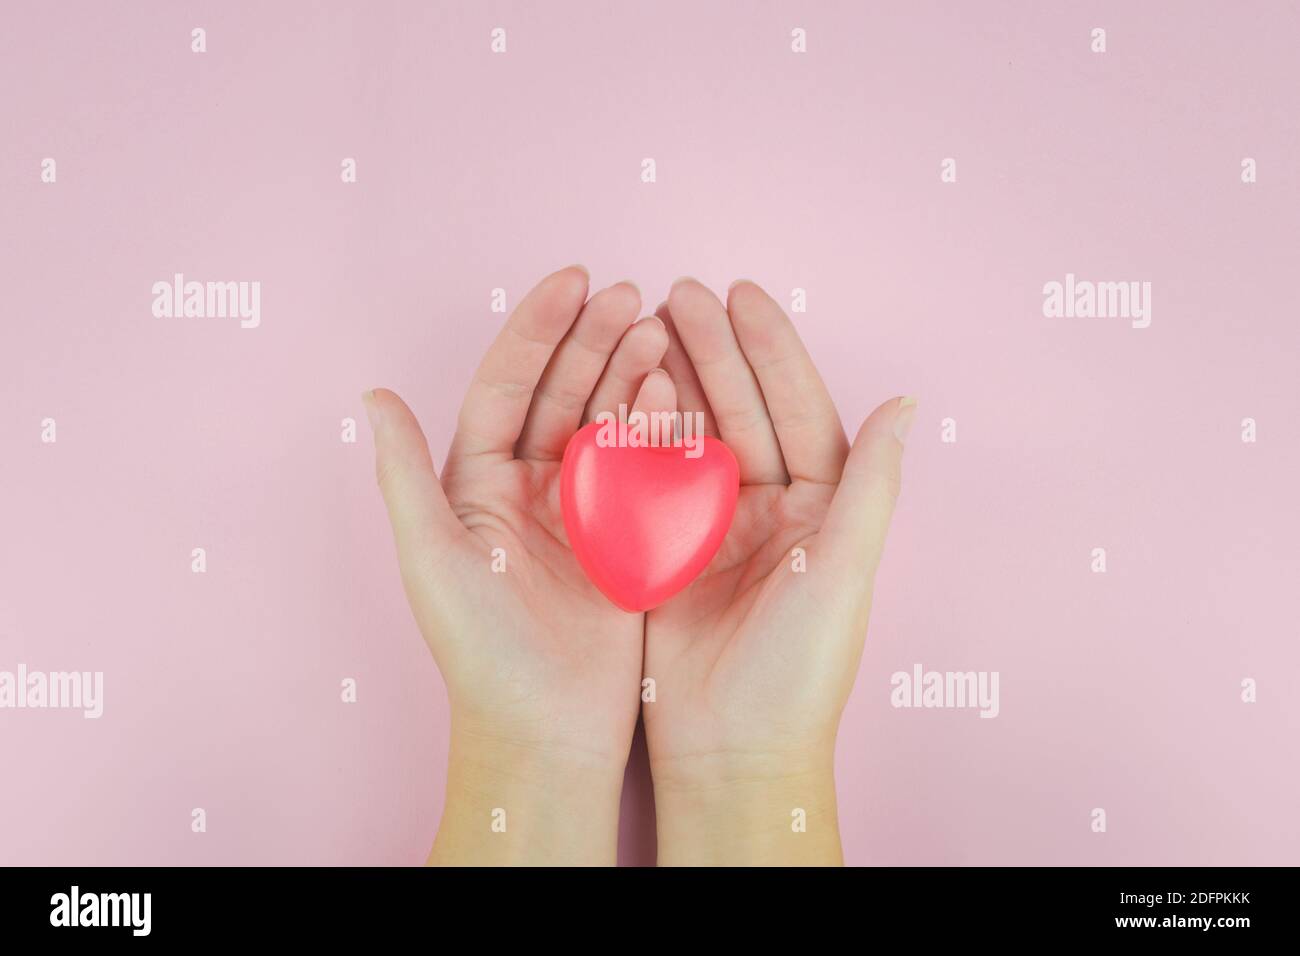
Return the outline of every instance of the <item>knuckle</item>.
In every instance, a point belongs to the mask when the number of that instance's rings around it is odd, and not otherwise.
[[[404,469],[403,465],[400,461],[392,459],[381,459],[376,462],[376,482],[386,497],[397,485],[401,479],[401,474]]]
[[[891,503],[897,501],[901,494],[901,472],[897,469],[887,469],[889,470],[873,471],[868,477],[868,487],[875,494],[887,500]]]

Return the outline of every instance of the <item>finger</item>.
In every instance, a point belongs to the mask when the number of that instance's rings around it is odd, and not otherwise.
[[[676,387],[680,411],[688,413],[698,413],[703,416],[704,424],[703,433],[715,438],[719,437],[711,409],[695,369],[686,353],[674,325],[668,303],[662,302],[656,311],[656,315],[664,324],[668,334],[669,344],[660,364],[671,377]]]
[[[673,381],[665,370],[657,368],[647,374],[639,390],[632,407],[633,411],[639,411],[651,416],[658,415],[665,416],[661,421],[667,425],[659,429],[658,434],[663,438],[671,439],[675,433],[672,418],[677,409],[677,392]]]
[[[901,485],[901,462],[905,440],[915,415],[916,399],[898,397],[883,404],[872,413],[860,428],[845,465],[840,483],[818,537],[838,559],[871,575],[879,564],[886,534]]]
[[[640,307],[640,295],[635,285],[624,282],[600,291],[587,302],[573,326],[555,351],[537,387],[515,451],[515,457],[534,460],[557,460],[562,457],[567,441],[580,425],[584,410],[601,375],[620,340],[636,318]]]
[[[448,468],[467,458],[485,455],[511,458],[539,381],[556,348],[578,315],[587,294],[588,275],[582,266],[572,266],[547,276],[525,296],[485,355],[471,383],[460,412],[457,429],[448,458]]]
[[[663,321],[651,315],[638,321],[624,333],[591,395],[583,418],[584,422],[591,421],[601,411],[617,412],[620,405],[632,406],[640,386],[647,373],[659,365],[668,346],[668,337]]]
[[[789,317],[765,291],[753,283],[743,279],[732,286],[728,294],[728,310],[739,345],[756,376],[777,436],[784,463],[791,479],[830,484],[838,482],[849,450],[842,424],[831,397]]]
[[[387,389],[376,389],[362,397],[373,430],[376,452],[376,476],[388,511],[400,559],[404,563],[433,547],[445,547],[448,541],[461,535],[464,529],[448,503],[431,460],[426,439],[416,418],[400,397]]]
[[[741,350],[724,307],[713,293],[693,279],[682,279],[675,282],[669,296],[669,305],[674,324],[688,357],[694,366],[712,410],[720,437],[730,447],[739,462],[741,484],[788,483],[788,476],[774,429],[755,376]]]

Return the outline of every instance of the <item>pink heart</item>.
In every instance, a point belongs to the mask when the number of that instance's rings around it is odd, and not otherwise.
[[[629,612],[642,612],[662,604],[690,584],[711,561],[729,530],[739,491],[738,461],[721,440],[701,435],[702,454],[690,458],[683,446],[641,447],[601,446],[596,440],[601,427],[594,422],[579,430],[569,441],[564,454],[561,478],[561,502],[566,533],[577,560],[592,583],[617,606]]]

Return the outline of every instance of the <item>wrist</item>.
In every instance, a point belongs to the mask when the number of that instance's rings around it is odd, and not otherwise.
[[[721,752],[657,760],[652,756],[660,865],[840,865],[842,861],[837,816],[832,744],[786,753],[749,753]]]
[[[618,817],[626,756],[620,765],[606,754],[535,739],[520,739],[461,725],[453,717],[444,811],[429,863],[439,865],[614,865],[617,855]]]

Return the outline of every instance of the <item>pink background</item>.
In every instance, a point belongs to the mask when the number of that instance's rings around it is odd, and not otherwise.
[[[842,725],[837,767],[846,858],[855,864],[1275,864],[1300,862],[1300,652],[1297,647],[1300,433],[1295,275],[1300,256],[1300,16],[1294,3],[993,4],[709,3],[260,4],[256,3],[7,4],[0,27],[0,256],[5,272],[0,369],[0,669],[104,671],[105,713],[0,710],[0,864],[421,863],[440,819],[447,712],[442,682],[404,604],[358,393],[382,383],[417,409],[440,460],[466,381],[502,318],[489,312],[491,289],[505,287],[511,304],[547,270],[582,260],[600,285],[631,277],[652,309],[680,273],[714,285],[749,276],[783,299],[805,287],[809,311],[795,318],[851,429],[884,397],[918,394],[921,408],[861,672]],[[1001,715],[892,709],[889,675],[912,668],[1000,671]],[[179,271],[194,279],[261,281],[263,323],[152,317],[150,285]],[[1042,317],[1042,285],[1065,276],[1153,283],[1153,323]],[[626,862],[654,859],[645,769],[634,760],[623,814]],[[492,27],[508,29],[508,54],[488,52]],[[341,418],[362,421],[357,444],[340,442]],[[208,573],[190,573],[191,548],[207,548]],[[1089,52],[1091,28],[1107,29],[1109,52]],[[358,680],[359,703],[340,703],[342,678]],[[359,183],[340,182],[342,158],[357,158]],[[189,52],[193,26],[207,29],[208,53]],[[42,418],[57,419],[58,444],[40,443]],[[1108,574],[1090,572],[1092,548],[1107,548]],[[808,53],[790,52],[791,28],[808,30]],[[190,832],[191,807],[206,808],[208,833]],[[1257,159],[1259,182],[1240,182],[1241,158]],[[658,182],[640,183],[641,158],[657,159]],[[1107,809],[1108,833],[1090,832],[1091,808]],[[958,182],[939,182],[942,158],[957,159]],[[40,182],[42,158],[58,160],[57,184]],[[1259,682],[1258,703],[1239,700],[1243,677]],[[1258,443],[1240,441],[1242,418],[1258,420]],[[958,442],[940,443],[945,417],[957,420]]]

